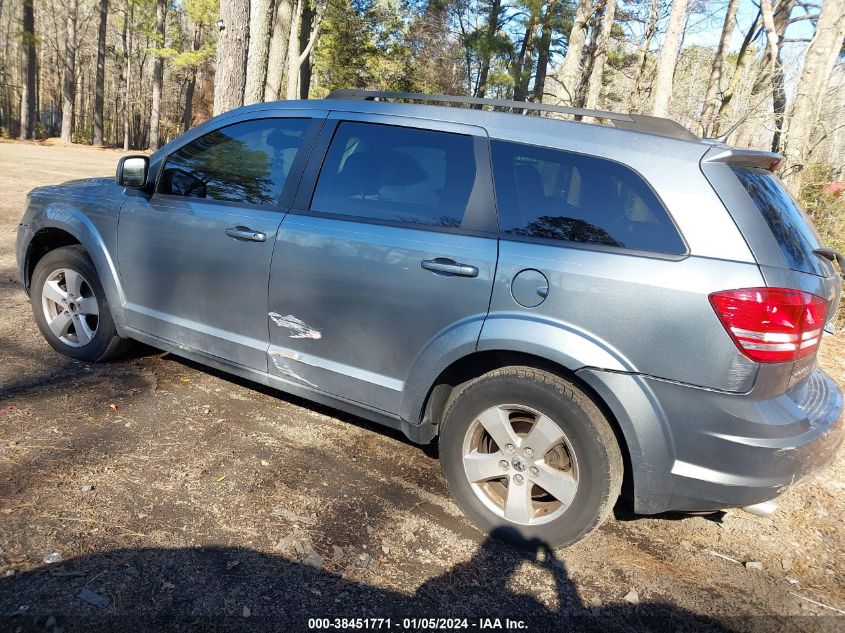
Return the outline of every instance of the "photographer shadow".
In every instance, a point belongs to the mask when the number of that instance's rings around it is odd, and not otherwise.
[[[425,568],[424,562],[394,559],[389,567],[372,561],[369,568],[360,568],[360,556],[315,565],[243,548],[221,547],[123,549],[85,556],[0,579],[0,629],[12,631],[286,631],[327,630],[324,624],[335,624],[335,618],[353,620],[346,630],[363,630],[354,619],[390,618],[393,630],[460,630],[464,625],[471,630],[590,631],[724,631],[720,624],[670,604],[648,603],[588,607],[583,603],[563,561],[541,540],[522,541],[519,547],[497,540],[513,536],[500,530],[484,541],[471,559],[420,585],[413,595],[367,583],[366,578],[378,579],[381,585],[391,583],[390,567],[416,565]],[[541,574],[550,574],[554,582],[539,582]],[[437,618],[452,619],[444,622],[430,621]],[[372,624],[367,629],[380,630]]]

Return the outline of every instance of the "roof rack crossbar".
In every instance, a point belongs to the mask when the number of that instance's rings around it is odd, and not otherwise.
[[[687,140],[700,140],[695,135],[678,123],[670,119],[634,114],[625,114],[607,111],[580,108],[522,101],[447,95],[349,89],[336,89],[325,98],[344,100],[363,100],[390,99],[468,105],[477,105],[520,110],[550,112],[610,120],[618,128],[655,134]]]

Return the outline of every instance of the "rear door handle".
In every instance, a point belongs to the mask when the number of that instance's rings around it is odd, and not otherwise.
[[[451,259],[439,257],[431,260],[424,260],[420,263],[422,268],[435,272],[448,274],[465,277],[477,277],[479,272],[478,268],[474,266],[458,263]]]
[[[232,227],[225,229],[225,234],[233,238],[243,240],[258,242],[264,242],[266,239],[266,234],[262,232],[256,231],[244,226],[238,226],[236,227]]]

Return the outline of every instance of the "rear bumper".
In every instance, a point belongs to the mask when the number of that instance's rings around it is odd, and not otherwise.
[[[609,381],[606,372],[593,371],[583,377],[603,396],[602,390],[614,389],[617,397],[608,403],[622,426],[631,457],[636,512],[650,514],[669,510],[701,511],[748,506],[770,500],[824,468],[833,461],[845,437],[842,393],[834,381],[821,370],[816,370],[792,393],[755,395],[757,388],[748,394],[729,394],[646,377],[616,374]]]

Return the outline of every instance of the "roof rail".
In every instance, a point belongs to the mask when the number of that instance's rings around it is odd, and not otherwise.
[[[523,101],[471,97],[461,96],[350,89],[337,89],[328,94],[327,99],[350,100],[401,100],[469,105],[489,106],[495,108],[507,108],[519,110],[551,112],[604,119],[609,120],[618,128],[687,140],[696,141],[700,139],[686,128],[673,120],[669,119],[636,114],[628,114]]]

